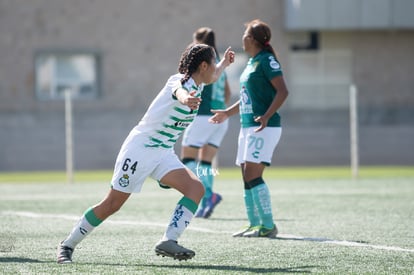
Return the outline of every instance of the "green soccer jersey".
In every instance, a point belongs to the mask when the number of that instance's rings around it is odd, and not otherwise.
[[[224,109],[226,108],[225,97],[225,85],[227,77],[225,72],[224,71],[216,82],[211,85],[213,85],[213,89],[211,97],[211,108],[214,109]]]
[[[213,88],[213,84],[210,84],[205,86],[201,94],[201,100],[202,100],[198,110],[198,115],[211,115],[211,99]]]
[[[261,125],[253,120],[258,116],[263,116],[271,104],[277,92],[272,86],[271,81],[274,77],[281,76],[282,74],[281,66],[273,54],[267,51],[262,51],[254,57],[250,58],[240,78],[240,117],[241,127],[244,128]],[[280,127],[280,115],[276,112],[269,120],[267,126],[274,127]]]

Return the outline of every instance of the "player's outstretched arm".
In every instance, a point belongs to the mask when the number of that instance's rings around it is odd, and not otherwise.
[[[196,91],[189,92],[186,90],[182,88],[178,88],[175,93],[175,95],[180,103],[187,106],[193,110],[197,110],[198,109],[201,102],[201,98],[197,97],[194,97]]]
[[[231,106],[225,110],[212,110],[210,111],[214,114],[213,116],[209,118],[209,122],[212,123],[221,123],[223,122],[231,116],[238,113],[239,111],[239,101],[237,101]]]

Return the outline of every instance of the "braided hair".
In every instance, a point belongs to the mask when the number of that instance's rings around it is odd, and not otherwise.
[[[249,34],[256,40],[258,45],[260,48],[272,53],[276,58],[277,56],[273,48],[270,44],[271,35],[271,31],[268,25],[264,22],[258,19],[256,19],[246,23],[245,26],[249,31]]]
[[[183,53],[180,60],[178,68],[178,72],[184,75],[181,81],[182,85],[188,81],[192,74],[196,72],[200,64],[204,61],[211,65],[212,60],[215,56],[214,50],[212,47],[205,44],[197,44],[191,43]]]

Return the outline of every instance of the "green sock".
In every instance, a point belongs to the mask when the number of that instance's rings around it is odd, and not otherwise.
[[[250,223],[250,226],[255,226],[260,225],[260,221],[257,209],[255,206],[252,193],[250,189],[245,189],[244,192],[244,196],[246,211],[248,219]]]
[[[268,189],[267,185],[263,182],[263,183],[256,186],[251,189],[252,191],[252,195],[253,199],[258,211],[262,225],[267,228],[273,228],[274,225],[272,212],[272,208],[269,189]]]
[[[200,163],[195,160],[196,159],[189,158],[185,158],[182,160],[188,169],[189,169],[198,177],[206,189],[202,177],[201,177],[203,172],[201,167]],[[206,196],[207,190],[206,190],[205,194],[201,200],[199,206],[201,208],[205,207],[208,197]]]
[[[188,168],[195,174],[197,175],[197,171],[196,171],[198,163],[197,165],[197,162],[193,159],[183,159],[183,162],[187,167]]]
[[[85,211],[84,215],[86,219],[92,226],[96,227],[102,223],[103,221],[98,218],[95,214],[92,207],[91,207]]]
[[[201,161],[198,166],[197,173],[199,174],[197,175],[203,184],[203,185],[205,189],[205,193],[204,198],[208,199],[212,196],[213,192],[212,188],[213,184],[213,177],[211,167],[211,163],[203,161]]]

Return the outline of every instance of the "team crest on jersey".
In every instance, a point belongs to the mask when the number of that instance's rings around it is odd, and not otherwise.
[[[269,64],[271,68],[275,70],[280,69],[280,64],[275,60],[274,56],[269,56]]]
[[[129,176],[126,174],[125,174],[119,179],[119,183],[121,187],[127,187],[129,184]]]

